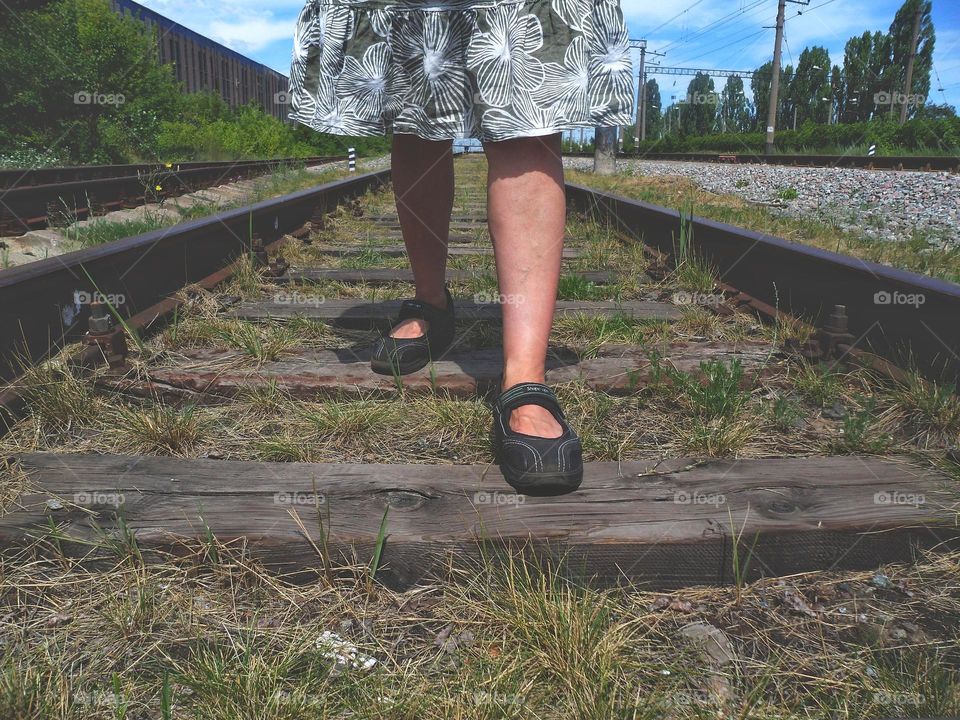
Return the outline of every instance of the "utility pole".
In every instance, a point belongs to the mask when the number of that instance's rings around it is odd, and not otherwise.
[[[648,53],[654,56],[661,57],[665,54],[647,50],[647,39],[629,39],[631,48],[640,50],[636,120],[636,130],[634,138],[638,143],[646,139],[646,57]]]
[[[903,125],[906,120],[908,106],[912,90],[912,79],[915,60],[917,52],[923,5],[922,0],[918,0],[915,14],[910,53],[907,60],[903,102],[902,101],[900,112],[899,124]]]
[[[638,143],[645,140],[645,103],[646,99],[645,76],[646,41],[644,39],[640,48],[640,58],[638,82],[637,116],[636,123],[636,140]]]
[[[785,20],[785,9],[787,1],[797,4],[808,5],[810,0],[804,2],[800,0],[779,0],[773,61],[771,89],[769,101],[768,116],[766,131],[765,155],[772,155],[774,151],[775,130],[779,98],[779,87],[782,53],[782,44]]]

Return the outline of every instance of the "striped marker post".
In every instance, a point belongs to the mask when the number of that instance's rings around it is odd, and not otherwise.
[[[868,156],[875,156],[876,152],[876,145],[874,144],[869,147],[868,152]]]
[[[348,147],[348,156],[349,172],[356,172],[356,153],[354,147]]]

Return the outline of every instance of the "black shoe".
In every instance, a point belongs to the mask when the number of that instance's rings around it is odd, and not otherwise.
[[[580,486],[583,472],[581,443],[578,436],[567,423],[556,396],[548,386],[540,383],[527,382],[518,384],[501,393],[493,404],[493,424],[491,432],[491,442],[495,458],[506,481],[519,493],[535,496],[552,496],[572,492]],[[541,405],[551,412],[564,430],[558,438],[547,438],[529,435],[512,430],[508,423],[513,409],[528,404]]]
[[[443,310],[424,302],[414,299],[407,299],[402,302],[397,321],[394,326],[409,318],[420,318],[426,320],[429,324],[425,334],[414,338],[394,338],[387,335],[378,339],[372,350],[371,367],[374,372],[386,375],[404,375],[415,372],[425,366],[432,360],[439,359],[452,343],[454,337],[455,319],[453,298],[445,284],[444,290],[447,300],[447,308]]]

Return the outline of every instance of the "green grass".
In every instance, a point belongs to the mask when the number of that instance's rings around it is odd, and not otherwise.
[[[116,416],[121,437],[120,441],[129,453],[143,454],[180,455],[189,454],[205,440],[209,438],[209,420],[192,405],[176,407],[159,404],[147,404],[141,407],[124,405],[119,407]]]
[[[582,276],[570,274],[562,274],[559,279],[558,290],[558,298],[562,300],[593,300],[602,299],[609,294],[609,289],[605,287],[588,280]]]
[[[158,213],[151,213],[147,210],[144,219],[116,221],[110,221],[103,219],[96,219],[84,226],[75,225],[65,231],[69,241],[82,248],[94,246],[146,233],[170,225],[171,221]]]
[[[797,375],[793,381],[799,392],[810,402],[818,407],[826,407],[839,400],[842,386],[842,378],[836,367],[823,364],[817,364],[803,363]]]
[[[654,321],[636,319],[631,315],[619,312],[608,316],[592,316],[585,313],[566,314],[555,318],[551,335],[553,342],[578,349],[583,357],[594,357],[603,345],[614,344],[645,345],[650,336],[663,331],[665,324]]]
[[[320,582],[294,583],[270,574],[243,553],[212,536],[180,547],[177,557],[147,564],[135,538],[113,548],[118,560],[98,569],[35,554],[6,560],[0,588],[9,612],[0,655],[0,716],[14,720],[72,720],[129,718],[318,720],[332,716],[416,720],[569,718],[583,720],[738,717],[742,720],[855,720],[866,717],[947,717],[960,711],[960,690],[947,631],[960,617],[954,586],[956,555],[922,556],[916,566],[886,566],[881,570],[894,583],[920,591],[910,595],[870,591],[871,572],[817,573],[719,588],[697,587],[657,594],[633,586],[601,591],[568,579],[577,564],[482,545],[482,558],[471,572],[402,593],[370,581],[372,566],[336,564]],[[731,663],[714,668],[701,647],[683,636],[690,624],[713,626],[733,652]],[[329,654],[339,641],[376,662],[365,671]],[[782,599],[787,591],[818,607],[813,617],[797,616]],[[889,642],[889,633],[916,627],[908,641]],[[389,538],[389,517],[377,536]]]
[[[236,321],[222,324],[213,330],[213,337],[230,347],[239,350],[258,364],[275,361],[293,349],[299,342],[299,338],[294,329],[287,325],[275,326],[262,325],[243,321]]]

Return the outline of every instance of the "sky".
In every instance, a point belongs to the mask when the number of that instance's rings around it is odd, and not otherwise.
[[[714,69],[752,70],[772,58],[777,0],[620,0],[631,39],[647,38],[649,50],[666,52],[663,58],[648,58],[665,66]],[[200,33],[281,72],[289,74],[293,27],[304,0],[137,0],[141,3]],[[807,6],[787,2],[783,64],[795,64],[803,48],[812,44],[828,48],[832,63],[842,66],[843,48],[849,37],[869,31],[886,31],[903,0],[810,0]],[[950,104],[960,108],[960,0],[933,0],[933,16],[936,35],[930,102]],[[683,97],[691,77],[657,76],[653,67],[647,75],[658,80],[664,106],[670,104],[672,96]],[[634,72],[639,73],[639,55],[634,56]],[[718,91],[725,81],[715,80]]]

